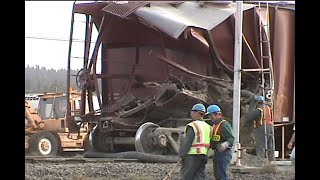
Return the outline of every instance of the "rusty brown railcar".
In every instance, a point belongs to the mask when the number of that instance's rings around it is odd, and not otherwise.
[[[149,2],[101,2],[79,3],[74,4],[72,17],[68,63],[68,85],[70,85],[70,74],[73,26],[74,14],[83,14],[86,18],[86,28],[83,63],[83,68],[77,75],[76,80],[82,92],[82,121],[95,122],[99,123],[91,133],[92,143],[95,149],[102,152],[117,152],[133,150],[156,154],[176,154],[179,144],[184,125],[190,121],[189,111],[194,103],[202,102],[206,105],[213,104],[218,104],[222,107],[224,115],[231,120],[232,116],[232,108],[235,16],[235,3],[218,4],[213,2]],[[273,101],[275,122],[280,123],[287,117],[293,122],[294,116],[294,65],[295,13],[294,9],[275,5],[269,7],[270,13],[270,45],[274,75],[274,82]],[[266,19],[258,11],[258,7],[254,4],[244,3],[243,24],[243,43],[242,68],[261,68],[261,58],[259,38],[259,18]],[[253,109],[249,102],[251,97],[260,91],[260,72],[244,72],[242,76],[241,92],[242,98],[241,116],[245,115],[249,111]],[[100,111],[93,111],[92,94],[96,94],[99,99]],[[94,47],[89,46],[92,39],[92,30],[95,26],[99,31]],[[85,101],[89,102],[90,114],[84,114]],[[77,129],[75,123],[70,119],[69,125]],[[262,47],[263,51],[268,51],[268,47]],[[98,59],[99,48],[102,58]],[[262,6],[262,10],[267,10]],[[98,65],[102,68],[97,69]]]

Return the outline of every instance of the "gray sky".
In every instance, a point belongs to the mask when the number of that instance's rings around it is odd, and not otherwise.
[[[25,65],[33,66],[38,65],[47,69],[67,69],[68,51],[68,42],[70,33],[72,5],[74,1],[25,1]],[[84,39],[84,23],[79,22],[75,24],[74,33],[74,39]],[[73,47],[72,56],[77,57],[83,57],[83,43],[73,43]],[[72,69],[78,69],[82,68],[82,59],[72,59],[73,64]],[[77,15],[76,20],[85,22],[84,15]],[[95,41],[96,35],[96,30],[93,35],[92,40]],[[40,39],[38,38],[57,39],[59,40],[52,40]]]
[[[72,6],[72,1],[67,2],[55,1],[25,1],[25,37],[32,37],[30,38],[25,38],[25,66],[32,66],[39,65],[40,67],[44,67],[48,69],[52,68],[56,69],[67,68],[68,46],[68,41],[58,41],[38,39],[33,39],[33,37],[42,37],[69,40],[70,25]]]
[[[71,24],[71,16],[73,1],[25,1],[25,65],[33,66],[38,65],[47,69],[67,69],[68,55],[70,30]],[[83,21],[75,23],[74,34],[73,38],[84,40],[84,35],[85,31],[84,26],[85,16],[78,14],[75,18],[76,21]],[[83,57],[83,51],[84,43],[74,42],[73,45],[72,56],[77,57]],[[82,68],[82,60],[74,58],[72,61],[72,69],[78,69]],[[92,40],[95,41],[96,35],[96,31],[94,31],[93,38]]]

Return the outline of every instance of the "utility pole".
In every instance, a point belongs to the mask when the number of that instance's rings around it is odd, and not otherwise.
[[[233,157],[236,156],[236,166],[241,166],[240,160],[241,152],[241,147],[239,139],[240,119],[240,99],[241,93],[240,95],[241,85],[241,68],[242,46],[242,31],[243,9],[243,1],[236,1],[236,5],[235,24],[235,40],[234,61],[234,82],[233,89],[234,87],[233,94],[233,130],[235,138],[235,142],[234,151]]]

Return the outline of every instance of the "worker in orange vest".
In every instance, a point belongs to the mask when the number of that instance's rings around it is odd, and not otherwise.
[[[253,112],[247,115],[247,121],[248,123],[252,123],[254,128],[255,128],[255,140],[256,152],[257,156],[263,160],[266,158],[266,150],[268,153],[268,159],[272,161],[273,159],[274,161],[273,142],[273,126],[274,124],[272,111],[270,107],[266,104],[265,103],[264,97],[259,95],[256,99],[257,103],[257,109],[253,111]],[[265,124],[266,128],[264,126]]]
[[[232,158],[232,150],[231,150],[235,140],[232,127],[228,120],[222,116],[221,108],[217,105],[210,105],[207,109],[207,113],[206,113],[212,122],[211,148],[214,150],[213,162],[213,166],[214,176],[216,180],[229,180],[228,173],[229,166]]]

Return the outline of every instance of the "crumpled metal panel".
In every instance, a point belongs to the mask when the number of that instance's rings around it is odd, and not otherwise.
[[[219,55],[224,64],[228,67],[231,76],[233,72],[234,56],[234,32],[235,22],[234,24],[235,18],[231,16],[215,27],[210,31],[212,35],[213,41],[216,48],[215,52],[218,57]],[[259,22],[254,22],[254,8],[244,11],[243,18],[243,42],[242,49],[243,51],[242,68],[258,68],[260,67],[259,63],[260,61],[259,56],[259,49],[260,51],[258,39],[259,32],[255,33],[254,28],[255,28],[254,24]],[[243,75],[244,80],[252,80],[252,77],[258,77],[260,73],[256,72],[245,72],[241,75]]]
[[[178,5],[182,3],[184,3],[184,1],[168,1],[166,2],[172,5]]]
[[[184,2],[178,6],[174,7],[168,4],[156,5],[150,5],[150,7],[141,7],[136,10],[135,14],[149,23],[153,25],[167,34],[177,39],[185,29],[190,26],[201,28],[205,29],[210,30],[222,22],[230,16],[236,12],[236,7],[234,2],[229,6],[225,8],[222,8],[212,3],[208,3],[203,7],[199,6],[199,3],[195,2]],[[250,4],[243,4],[243,10],[249,9],[255,6]]]

